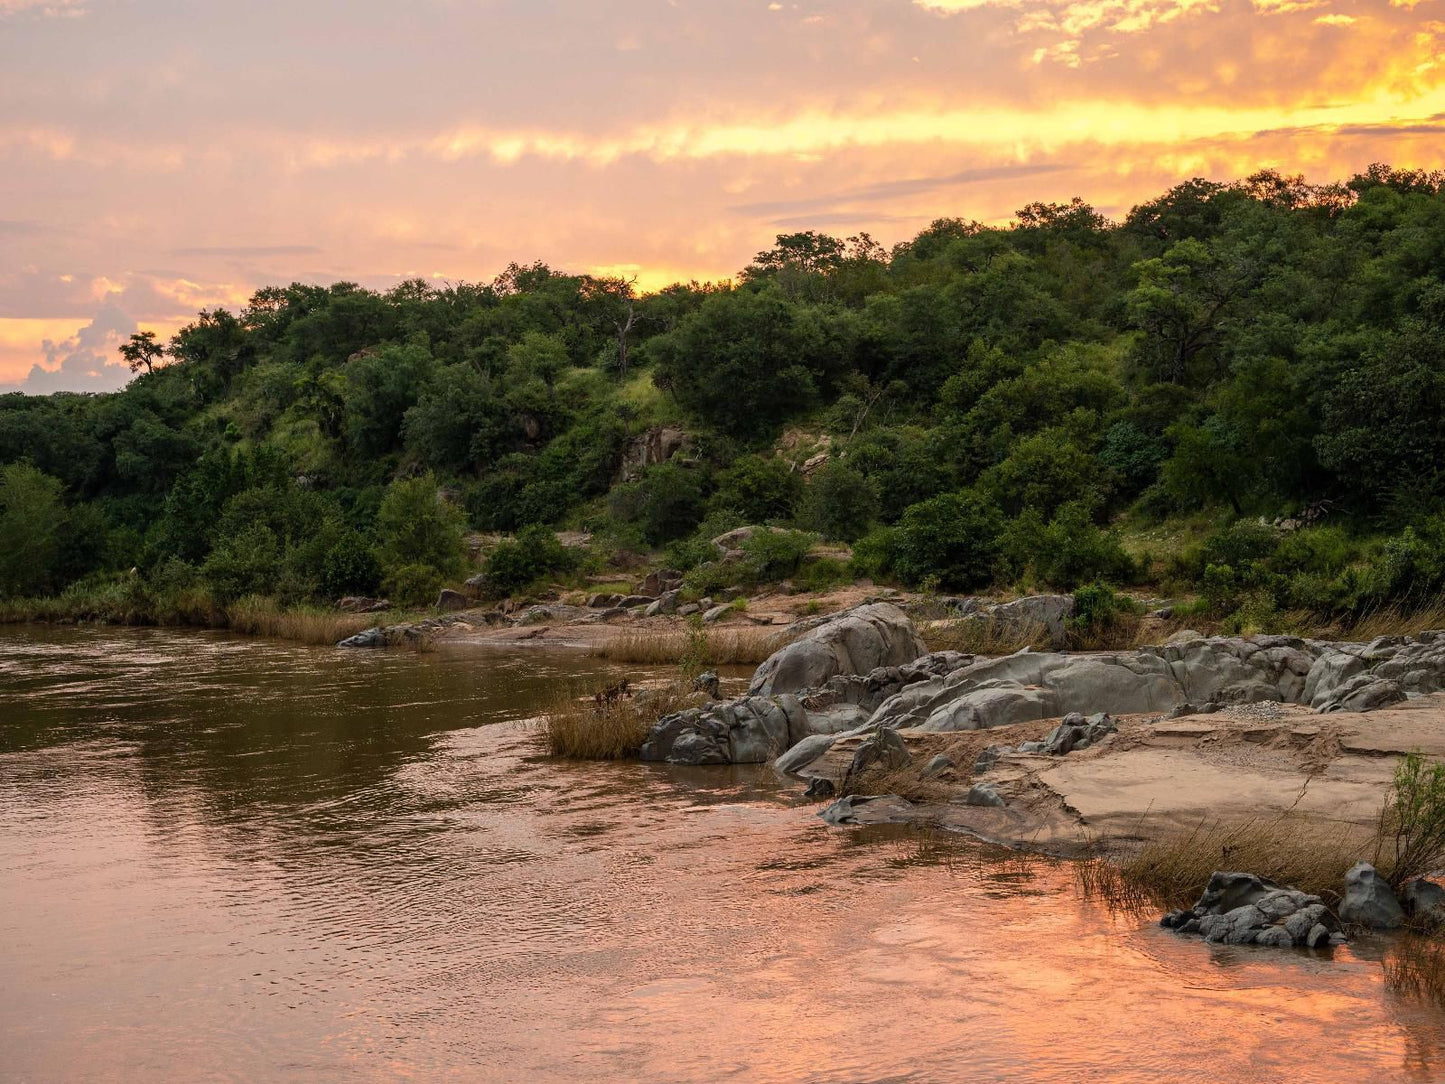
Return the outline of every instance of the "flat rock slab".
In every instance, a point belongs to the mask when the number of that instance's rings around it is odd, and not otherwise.
[[[1065,763],[1039,773],[1038,779],[1087,822],[1095,824],[1145,818],[1181,824],[1198,822],[1199,818],[1226,819],[1281,812],[1293,808],[1296,812],[1352,820],[1369,821],[1379,809],[1384,777],[1350,771],[1331,772],[1312,778],[1300,797],[1306,779],[1297,773],[1263,771],[1235,764],[1214,763],[1191,750],[1141,747],[1110,756]]]

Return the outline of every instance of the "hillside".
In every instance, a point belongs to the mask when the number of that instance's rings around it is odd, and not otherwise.
[[[240,312],[206,311],[165,345],[137,336],[124,351],[140,375],[119,394],[0,398],[0,599],[63,595],[100,613],[200,613],[255,594],[293,605],[377,592],[414,606],[482,571],[474,589],[500,596],[548,578],[605,574],[621,552],[680,567],[697,593],[797,573],[801,556],[816,539],[853,545],[807,568],[812,587],[856,576],[944,593],[1014,586],[1068,590],[1097,582],[1200,597],[1199,608],[1242,628],[1282,626],[1297,612],[1347,621],[1372,610],[1433,605],[1445,582],[1445,177],[1376,166],[1344,183],[1317,187],[1269,171],[1232,184],[1186,181],[1113,224],[1082,202],[1027,205],[1006,229],[946,217],[888,252],[866,236],[781,235],[729,284],[681,284],[641,297],[629,283],[515,264],[489,285],[406,282],[383,294],[346,283],[265,288]],[[808,532],[764,534],[740,566],[721,568],[705,540],[744,523]],[[563,548],[552,534],[585,531],[590,549]]]

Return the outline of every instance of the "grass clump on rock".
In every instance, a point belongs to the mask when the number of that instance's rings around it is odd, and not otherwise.
[[[631,691],[624,680],[588,695],[578,695],[574,690],[558,697],[545,713],[544,729],[547,745],[553,755],[578,759],[617,760],[636,758],[654,722],[662,716],[695,704],[699,696],[680,682],[660,688]]]

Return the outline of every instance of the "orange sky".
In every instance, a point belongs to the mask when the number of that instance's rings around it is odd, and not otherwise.
[[[901,241],[941,214],[1002,221],[1026,201],[1082,196],[1112,215],[1190,175],[1229,179],[1269,164],[1317,180],[1343,178],[1372,162],[1445,167],[1445,0],[490,0],[216,0],[0,0],[0,388],[116,387],[115,344],[138,325],[168,333],[203,306],[239,303],[259,284],[350,279],[381,288],[401,277],[490,280],[510,259],[639,274],[643,285],[731,275],[779,231],[808,228]]]

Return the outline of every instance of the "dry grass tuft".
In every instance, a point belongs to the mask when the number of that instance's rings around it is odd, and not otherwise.
[[[1345,873],[1371,845],[1368,831],[1353,825],[1321,821],[1288,814],[1274,819],[1253,819],[1230,823],[1204,821],[1187,832],[1174,833],[1146,843],[1134,854],[1117,862],[1099,855],[1082,861],[1075,875],[1086,894],[1124,909],[1153,905],[1164,910],[1192,906],[1216,869],[1246,871],[1318,896],[1332,904],[1338,900]]]
[[[608,661],[640,665],[672,665],[688,663],[699,669],[720,665],[757,665],[793,639],[785,632],[762,627],[748,628],[695,630],[686,626],[631,630],[596,647],[592,654]]]
[[[233,631],[248,635],[283,639],[313,645],[331,645],[371,627],[376,623],[374,615],[348,614],[321,608],[282,608],[270,599],[248,596],[225,609],[225,626]]]
[[[1341,634],[1353,640],[1366,641],[1385,635],[1416,635],[1425,631],[1445,629],[1445,601],[1438,601],[1430,605],[1416,608],[1394,605],[1367,612],[1341,629]]]
[[[700,696],[679,683],[659,689],[647,689],[645,697],[629,696],[605,697],[595,693],[579,695],[575,690],[558,697],[545,713],[543,732],[552,755],[582,759],[609,760],[631,759],[636,757],[656,720],[669,713],[696,705]]]

